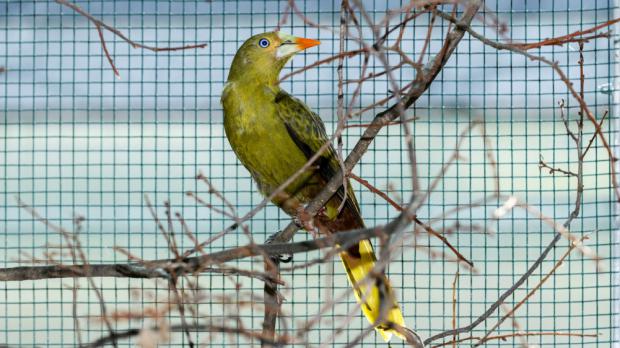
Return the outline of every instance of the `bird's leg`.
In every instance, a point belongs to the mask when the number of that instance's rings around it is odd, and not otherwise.
[[[315,224],[314,217],[306,212],[306,211],[303,207],[299,207],[298,211],[293,220],[295,224],[296,224],[298,228],[303,229],[310,233],[314,239],[318,238],[319,230]]]
[[[293,218],[293,222],[299,230],[300,229],[304,229],[305,227],[300,217],[298,215]]]

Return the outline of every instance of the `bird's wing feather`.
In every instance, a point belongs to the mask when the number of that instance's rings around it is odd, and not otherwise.
[[[358,284],[374,269],[376,259],[372,245],[369,240],[364,240],[339,253],[348,277],[355,290],[355,296],[360,303],[362,310],[370,322],[374,324],[380,317],[383,304],[387,297],[392,301],[389,305],[385,321],[397,324],[404,327],[404,319],[388,279],[384,274],[376,277],[372,286]],[[304,103],[282,91],[277,94],[275,98],[277,113],[283,122],[291,138],[296,145],[305,155],[309,159],[329,140],[323,123],[318,115],[310,110]],[[348,193],[344,208],[337,219],[333,220],[328,224],[333,231],[364,227],[358,204],[351,186],[348,184]],[[316,163],[319,167],[318,171],[325,183],[333,177],[340,167],[334,148],[330,146]],[[388,325],[380,324],[376,328],[387,342],[393,333],[401,337],[403,336]],[[341,187],[337,192],[337,198],[333,204],[338,206],[342,200],[345,192]],[[386,289],[386,293],[380,289]],[[381,283],[382,287],[377,286]]]
[[[277,114],[283,122],[291,138],[297,146],[305,155],[309,159],[329,140],[323,123],[319,115],[313,112],[303,102],[283,91],[279,91],[276,95],[275,100]],[[315,163],[318,167],[318,172],[323,179],[327,182],[335,175],[340,167],[334,147],[330,146]],[[352,190],[350,185],[348,185],[347,196],[344,209],[348,209],[356,215],[356,223],[362,226],[350,226],[349,228],[363,227],[359,205]],[[344,191],[341,187],[337,192],[338,202],[341,202],[344,196]]]

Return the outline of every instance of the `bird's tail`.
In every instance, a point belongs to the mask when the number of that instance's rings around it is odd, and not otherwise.
[[[374,267],[376,259],[371,243],[366,239],[340,253],[340,257],[347,272],[348,278],[355,291],[354,292],[363,312],[370,323],[376,325],[380,319],[382,319],[380,324],[374,327],[382,336],[387,343],[393,334],[403,339],[406,339],[403,335],[393,328],[392,324],[396,324],[404,328],[405,324],[401,310],[396,300],[391,286],[387,277],[383,274],[376,276],[368,276]],[[390,301],[387,308],[383,308],[385,301]]]

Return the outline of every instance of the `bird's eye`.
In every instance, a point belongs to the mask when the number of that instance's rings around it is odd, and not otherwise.
[[[270,44],[269,40],[265,38],[261,38],[263,39],[260,39],[258,43],[260,47],[265,48],[267,48]]]

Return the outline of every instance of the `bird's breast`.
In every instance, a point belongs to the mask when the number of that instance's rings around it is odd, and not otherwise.
[[[244,93],[228,90],[222,95],[222,103],[224,110],[224,126],[227,137],[233,150],[241,162],[250,172],[257,183],[262,194],[268,195],[306,163],[307,159],[291,138],[284,124],[277,114],[276,106],[272,99],[261,93]],[[296,187],[307,181],[313,173],[309,172],[294,182],[286,191],[293,193],[297,191]],[[303,197],[298,197],[303,201],[308,200]]]

